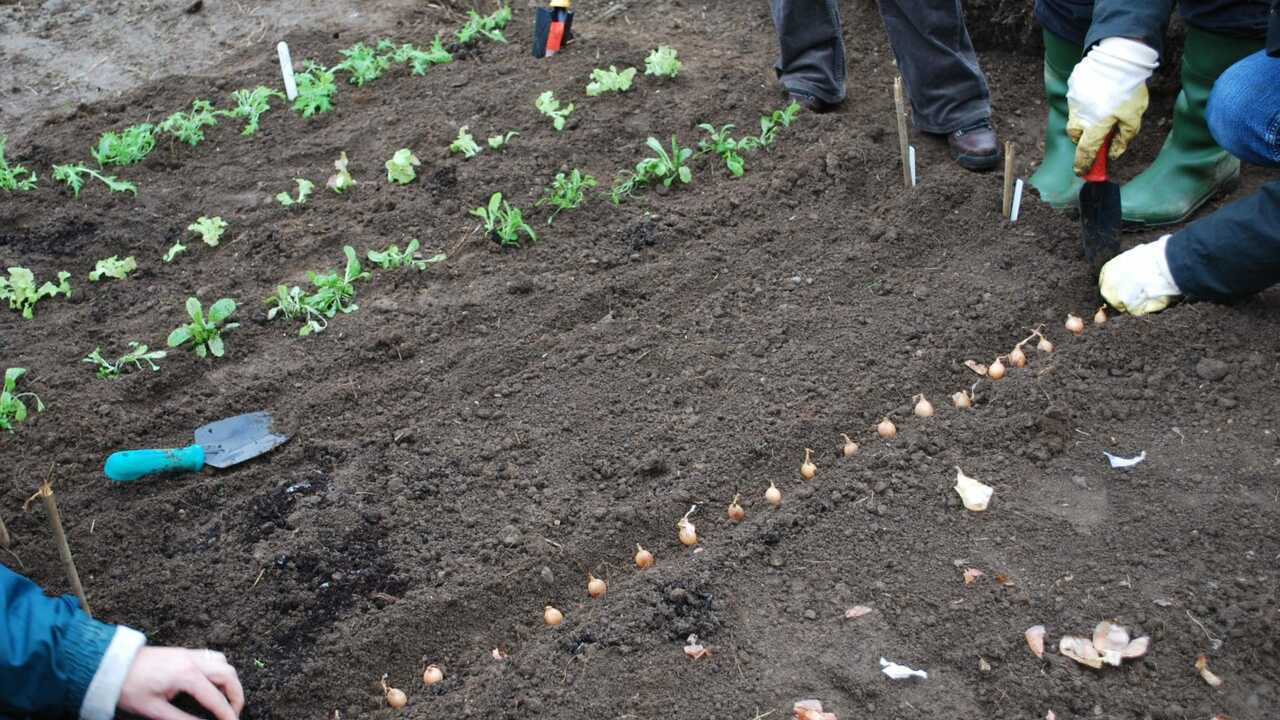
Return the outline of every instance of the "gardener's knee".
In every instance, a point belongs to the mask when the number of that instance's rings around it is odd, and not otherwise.
[[[1217,80],[1209,98],[1206,118],[1211,133],[1220,146],[1232,154],[1250,163],[1262,165],[1280,165],[1280,81],[1280,58],[1268,58],[1264,52],[1259,52],[1244,59],[1227,69]]]

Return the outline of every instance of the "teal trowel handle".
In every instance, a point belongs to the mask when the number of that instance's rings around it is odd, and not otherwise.
[[[151,474],[179,471],[199,472],[205,465],[205,451],[199,444],[179,449],[152,449],[121,451],[110,454],[104,466],[104,473],[110,480],[118,482],[129,482]]]

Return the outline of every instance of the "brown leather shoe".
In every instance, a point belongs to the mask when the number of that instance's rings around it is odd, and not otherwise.
[[[835,110],[839,107],[839,103],[830,103],[814,96],[798,92],[788,92],[790,98],[809,111],[819,114],[830,112]]]
[[[955,131],[947,136],[952,157],[960,166],[968,170],[980,172],[993,169],[999,165],[1002,155],[994,130],[986,120],[979,125]]]

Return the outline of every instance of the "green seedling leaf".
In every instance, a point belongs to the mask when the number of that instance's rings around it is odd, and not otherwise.
[[[348,171],[349,160],[344,150],[342,151],[339,159],[335,161],[334,166],[337,171],[335,174],[329,177],[325,186],[337,193],[342,193],[353,187],[357,184]]]
[[[332,110],[332,97],[338,92],[334,72],[312,61],[308,60],[304,65],[304,72],[294,75],[298,93],[291,108],[306,118]]]
[[[236,306],[233,300],[226,298],[217,301],[210,307],[208,317],[204,315],[200,301],[195,297],[189,297],[185,307],[191,322],[179,326],[172,331],[167,340],[167,345],[172,348],[179,347],[190,342],[191,348],[198,357],[223,357],[225,350],[222,333],[238,327],[238,323],[227,323],[226,319],[234,312]]]
[[[145,158],[155,148],[155,126],[145,123],[128,127],[120,133],[108,132],[101,136],[96,147],[91,149],[91,154],[101,167],[109,165],[125,166],[135,164]]]
[[[656,157],[646,158],[636,164],[634,171],[625,171],[619,175],[611,191],[611,200],[616,206],[623,199],[633,194],[636,189],[660,182],[669,189],[676,181],[683,185],[691,184],[693,177],[692,172],[687,163],[693,155],[692,149],[679,147],[676,136],[672,136],[670,154],[655,137],[649,137],[645,144],[656,153]]]
[[[3,384],[0,388],[0,430],[14,432],[15,426],[28,418],[28,410],[23,398],[30,398],[34,400],[37,412],[43,412],[45,408],[44,404],[36,394],[29,392],[19,394],[16,390],[16,382],[28,371],[24,368],[15,368],[6,369],[3,379]]]
[[[444,48],[441,36],[437,35],[429,49],[424,50],[407,43],[399,47],[392,56],[395,62],[409,65],[413,75],[425,75],[432,65],[452,63],[453,56]]]
[[[327,328],[327,320],[322,313],[306,304],[303,290],[297,286],[290,288],[283,285],[278,285],[275,294],[266,298],[266,303],[269,307],[267,314],[268,320],[274,319],[277,315],[281,315],[287,319],[303,321],[303,326],[299,332],[299,336],[305,337],[311,334],[322,332]]]
[[[291,196],[286,192],[280,192],[274,197],[282,206],[288,207],[305,204],[308,198],[313,191],[314,185],[311,181],[301,178],[295,178],[298,195],[296,199]]]
[[[586,87],[586,94],[590,97],[595,97],[607,92],[614,92],[621,93],[630,90],[637,70],[632,67],[619,72],[615,66],[610,66],[609,70],[593,69],[591,76],[591,80]]]
[[[227,227],[227,223],[217,216],[211,218],[205,216],[201,216],[192,224],[187,229],[198,234],[205,243],[212,247],[218,246],[219,242]]]
[[[10,309],[19,312],[24,319],[33,319],[36,304],[41,300],[62,295],[67,298],[71,298],[70,272],[58,272],[56,283],[47,281],[37,287],[35,275],[31,270],[21,267],[9,267],[8,278],[0,277],[0,301],[7,301]]]
[[[417,177],[414,167],[420,165],[420,161],[408,148],[403,148],[395,152],[393,157],[385,163],[388,181],[403,185],[410,183]]]
[[[780,129],[790,127],[798,117],[802,108],[797,102],[793,101],[787,107],[760,118],[761,133],[758,138],[758,146],[767,147],[773,145]]]
[[[645,74],[660,77],[675,78],[683,65],[678,59],[676,50],[668,46],[659,46],[646,57],[645,64]]]
[[[193,102],[192,109],[189,113],[177,112],[171,115],[158,125],[158,130],[171,135],[180,141],[193,146],[198,144],[204,140],[203,128],[217,124],[216,114],[210,101],[197,99]]]
[[[390,65],[391,57],[377,55],[374,49],[367,46],[362,43],[357,43],[351,47],[338,51],[345,59],[332,69],[344,71],[350,74],[349,81],[352,85],[360,86],[377,79],[383,74]]]
[[[0,133],[0,189],[8,191],[29,191],[35,189],[37,182],[37,175],[21,165],[10,166],[5,156],[7,138]]]
[[[576,209],[582,204],[585,198],[585,191],[597,186],[597,181],[593,176],[585,175],[575,167],[568,176],[564,172],[557,173],[550,187],[545,190],[544,195],[535,205],[540,206],[548,203],[556,208],[548,219],[546,224],[551,225],[560,211]]]
[[[536,108],[543,114],[551,118],[556,131],[562,131],[566,125],[567,119],[575,109],[572,103],[561,109],[560,103],[556,100],[552,91],[548,90],[541,94],[535,102]]]
[[[81,361],[95,366],[99,378],[106,379],[116,379],[129,370],[130,365],[139,370],[143,370],[143,363],[147,364],[152,371],[159,371],[160,367],[154,362],[167,357],[167,352],[162,350],[150,351],[148,346],[134,341],[128,343],[131,350],[113,362],[105,359],[97,347]]]
[[[356,291],[354,283],[360,280],[367,280],[371,274],[363,270],[354,250],[351,246],[344,246],[344,254],[348,261],[342,274],[332,271],[321,274],[308,271],[308,278],[316,290],[303,299],[304,304],[328,318],[332,318],[338,313],[350,313],[359,308],[354,302]]]
[[[261,116],[270,110],[270,102],[271,98],[287,99],[283,93],[264,86],[258,86],[251,90],[245,89],[236,90],[231,95],[231,99],[236,104],[235,108],[229,111],[219,111],[224,115],[231,118],[242,119],[247,122],[241,132],[242,136],[252,136],[258,131]]]
[[[487,145],[493,150],[497,151],[501,151],[505,149],[513,138],[519,136],[519,132],[513,131],[506,132],[508,133],[487,137]]]
[[[82,164],[73,165],[53,165],[53,177],[55,181],[65,183],[72,189],[74,197],[78,198],[86,176],[97,179],[106,185],[111,192],[128,192],[137,195],[137,189],[135,185],[127,181],[121,180],[114,176],[105,175]]]
[[[469,159],[478,155],[481,151],[481,147],[475,142],[473,137],[469,132],[469,127],[465,125],[459,128],[457,137],[454,142],[450,144],[449,149],[452,153],[462,153],[465,159]]]
[[[538,242],[536,234],[524,219],[521,211],[504,201],[500,192],[496,192],[491,195],[487,206],[471,210],[470,214],[480,218],[487,234],[496,242],[505,247],[511,246],[521,247],[520,235],[525,234],[531,242]]]
[[[178,255],[187,251],[188,248],[180,242],[176,242],[166,253],[163,258],[163,262],[170,263]]]
[[[494,42],[506,43],[507,41],[501,30],[505,27],[512,17],[512,11],[508,5],[503,5],[499,9],[489,16],[481,16],[473,10],[468,11],[468,20],[456,33],[456,41],[462,45],[467,45],[473,42],[479,37],[483,37]]]
[[[405,268],[411,268],[421,271],[425,270],[429,265],[442,262],[448,258],[444,253],[439,253],[425,259],[416,256],[420,246],[418,239],[411,239],[402,252],[397,245],[391,245],[381,251],[371,250],[367,251],[367,258],[379,267],[386,270]]]
[[[745,161],[742,153],[752,151],[759,147],[759,140],[751,135],[736,139],[730,136],[735,125],[729,124],[725,125],[718,129],[712,125],[704,123],[697,126],[708,133],[710,138],[699,142],[699,154],[715,154],[722,158],[733,177],[742,177],[745,171]]]
[[[116,255],[109,258],[97,261],[95,269],[89,273],[89,281],[96,282],[103,277],[115,279],[125,279],[129,273],[138,269],[134,256],[129,256],[120,261]]]

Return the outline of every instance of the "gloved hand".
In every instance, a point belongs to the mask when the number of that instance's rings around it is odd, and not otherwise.
[[[1114,128],[1116,133],[1110,147],[1109,157],[1113,159],[1123,154],[1129,141],[1140,131],[1142,116],[1148,105],[1147,81],[1158,64],[1158,52],[1143,43],[1126,38],[1111,37],[1094,46],[1076,66],[1069,78],[1067,98],[1069,113],[1066,132],[1077,145],[1073,168],[1076,175],[1083,176],[1089,169],[1104,141]]]
[[[1182,294],[1171,276],[1166,254],[1166,247],[1171,235],[1166,235],[1155,241],[1139,245],[1115,257],[1102,267],[1099,280],[1100,292],[1109,305],[1120,311],[1137,316],[1161,311],[1167,307],[1173,299]]]

